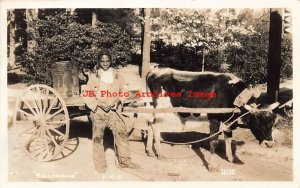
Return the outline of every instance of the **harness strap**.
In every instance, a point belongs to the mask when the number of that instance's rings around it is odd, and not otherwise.
[[[218,132],[217,132],[212,135],[211,135],[208,137],[202,139],[189,142],[179,143],[181,142],[171,142],[162,140],[161,142],[167,143],[170,144],[179,145],[190,144],[197,143],[208,140],[214,137],[215,137],[225,131],[229,130],[232,125],[239,119],[248,114],[252,112],[250,111],[248,111],[243,114],[239,116],[233,121],[227,125],[226,124],[231,118],[232,120],[232,118],[234,114],[234,112],[233,111],[233,115],[223,123],[222,121],[221,124]],[[260,104],[257,105],[257,106],[258,107]]]

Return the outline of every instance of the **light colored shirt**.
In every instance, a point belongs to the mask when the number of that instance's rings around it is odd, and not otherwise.
[[[98,71],[98,75],[101,75],[101,82],[108,84],[112,84],[113,82],[113,70],[114,69],[110,68],[107,70],[99,69]]]
[[[127,99],[126,97],[112,96],[105,96],[107,95],[101,96],[105,90],[106,91],[112,93],[121,91],[122,92],[126,92],[126,90],[122,87],[125,86],[124,79],[117,71],[111,68],[110,70],[104,71],[98,70],[97,73],[99,74],[90,74],[88,82],[85,88],[85,90],[95,91],[96,92],[94,97],[83,97],[84,100],[87,106],[88,106],[94,113],[97,108],[98,102],[101,101],[111,103],[111,101],[115,101],[117,99],[121,100],[121,102],[122,102]],[[107,82],[112,82],[110,83],[105,83]],[[103,75],[103,73],[105,74],[107,75]]]

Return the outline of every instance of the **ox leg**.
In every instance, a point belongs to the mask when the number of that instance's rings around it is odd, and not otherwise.
[[[146,152],[148,156],[153,157],[155,156],[155,154],[152,149],[153,147],[153,142],[154,138],[153,135],[153,131],[152,124],[148,124],[148,132],[147,139],[146,148]]]
[[[232,131],[230,130],[226,131],[224,131],[224,136],[225,142],[226,152],[227,160],[232,163],[233,161],[232,146],[231,148],[232,140]]]
[[[161,144],[160,139],[161,141],[161,132],[159,128],[160,127],[155,126],[157,125],[152,125],[152,129],[154,134],[155,144],[154,144],[157,156],[159,160],[164,160],[166,158],[162,153]]]
[[[209,162],[208,169],[211,172],[217,172],[219,170],[217,165],[214,161],[216,148],[218,144],[218,136],[217,136],[211,140],[210,143],[210,152],[211,154]],[[219,131],[218,130],[220,125],[220,122],[216,120],[209,120],[210,124],[210,135],[212,135]]]

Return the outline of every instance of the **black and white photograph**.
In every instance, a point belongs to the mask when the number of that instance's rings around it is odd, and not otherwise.
[[[296,9],[290,6],[233,7],[167,7],[143,6],[131,8],[116,5],[110,8],[99,5],[87,8],[82,6],[67,8],[65,4],[60,9],[41,5],[32,7],[9,6],[1,8],[6,28],[1,28],[6,40],[1,46],[3,70],[5,81],[1,98],[5,97],[7,114],[2,114],[1,132],[5,145],[1,152],[8,160],[0,162],[6,166],[7,183],[30,182],[55,183],[70,182],[205,182],[295,182],[295,137],[300,136],[295,131],[293,99],[294,55],[298,50],[294,44],[294,17]],[[300,186],[296,182],[289,187]]]

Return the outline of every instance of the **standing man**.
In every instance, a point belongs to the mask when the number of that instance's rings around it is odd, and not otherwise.
[[[86,90],[91,91],[95,91],[95,97],[84,97],[87,106],[90,108],[91,112],[90,116],[92,121],[93,129],[93,134],[92,138],[93,146],[93,159],[95,167],[98,172],[102,173],[106,172],[107,166],[105,156],[103,143],[104,131],[106,127],[112,130],[114,137],[116,154],[121,168],[130,168],[137,169],[141,167],[137,164],[131,162],[128,135],[125,123],[116,111],[122,100],[119,96],[113,97],[112,95],[111,97],[101,96],[101,91],[118,92],[122,91],[124,85],[123,80],[117,72],[111,67],[112,63],[111,53],[106,49],[102,49],[98,54],[97,58],[98,62],[96,68],[96,74],[91,74],[86,87]]]

